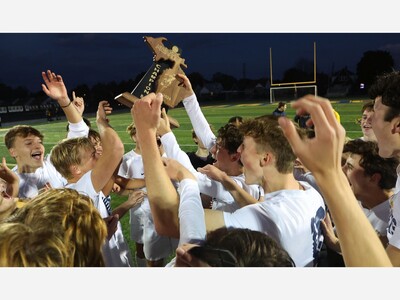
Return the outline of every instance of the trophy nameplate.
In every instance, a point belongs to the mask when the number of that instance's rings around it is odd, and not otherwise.
[[[119,102],[131,108],[137,100],[151,93],[151,92],[163,94],[163,104],[168,112],[168,108],[173,108],[183,100],[185,91],[184,88],[180,84],[181,82],[176,78],[176,74],[184,74],[182,67],[187,69],[187,66],[184,59],[180,57],[181,49],[176,46],[165,47],[164,42],[168,40],[163,37],[156,38],[145,36],[144,40],[153,52],[153,63],[140,81],[131,93],[125,92],[114,98]],[[179,127],[179,122],[168,115],[172,129],[173,128]]]

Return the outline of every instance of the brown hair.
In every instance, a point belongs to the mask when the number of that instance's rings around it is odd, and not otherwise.
[[[249,136],[253,138],[257,144],[257,149],[260,151],[268,151],[272,152],[276,159],[276,167],[279,172],[285,174],[293,172],[294,163],[296,159],[296,157],[278,122],[278,117],[270,115],[266,115],[253,119],[245,120],[239,127],[239,129],[244,136]],[[301,129],[296,125],[295,126],[298,132],[303,139],[305,136],[305,131]]]
[[[26,125],[17,125],[9,129],[4,138],[5,144],[7,148],[8,149],[13,148],[16,137],[20,137],[25,138],[30,135],[32,135],[38,137],[43,141],[44,137],[38,130],[30,126]]]
[[[204,246],[208,246],[223,249],[229,250],[236,259],[237,263],[236,264],[237,267],[294,267],[295,264],[289,254],[273,239],[262,232],[241,228],[229,228],[223,227],[208,233]]]

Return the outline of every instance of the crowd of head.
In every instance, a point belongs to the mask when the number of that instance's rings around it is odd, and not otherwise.
[[[126,132],[132,141],[131,150],[127,152],[121,138],[111,125],[108,116],[113,111],[107,100],[99,101],[95,127],[84,116],[84,99],[73,94],[70,100],[62,77],[49,70],[42,73],[44,92],[60,106],[67,120],[67,136],[47,152],[43,143],[46,134],[29,125],[17,125],[7,130],[4,142],[16,165],[9,169],[4,158],[0,167],[0,266],[9,267],[173,267],[299,267],[344,266],[400,266],[400,205],[398,168],[400,155],[400,73],[396,71],[379,76],[369,90],[371,100],[362,107],[360,121],[362,137],[349,139],[337,113],[328,99],[308,94],[292,103],[280,102],[272,113],[253,118],[233,116],[215,132],[204,115],[187,76],[179,74],[182,103],[192,125],[192,137],[197,149],[192,152],[184,152],[178,143],[163,103],[163,94],[150,93],[130,105],[132,121],[126,125]],[[135,254],[131,252],[122,230],[120,218],[129,213],[130,235],[135,245]],[[126,201],[114,208],[111,204],[113,192],[126,197]],[[285,113],[289,104],[297,111],[293,121]]]

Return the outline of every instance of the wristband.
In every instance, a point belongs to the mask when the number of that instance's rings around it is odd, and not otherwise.
[[[71,100],[67,105],[63,106],[60,105],[61,108],[67,108],[72,102]]]

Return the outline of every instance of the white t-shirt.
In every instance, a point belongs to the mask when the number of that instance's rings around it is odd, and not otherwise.
[[[17,174],[20,179],[19,191],[18,198],[32,198],[38,195],[40,189],[44,188],[47,183],[51,185],[52,188],[62,188],[67,184],[67,180],[57,171],[50,161],[50,156],[48,155],[44,158],[43,167],[38,168],[34,173],[18,173],[18,166],[15,166],[12,170]]]
[[[136,166],[135,161],[139,160],[141,161],[142,160],[141,155],[137,154],[134,150],[130,150],[130,151],[124,154],[119,168],[118,175],[124,178],[144,178],[144,174],[143,163],[137,164]]]
[[[150,213],[150,207],[147,196],[144,199],[139,206],[137,205],[129,210],[130,220],[129,222],[131,226],[130,233],[131,231],[131,238],[136,242],[142,244],[144,243],[143,237],[144,233],[144,223],[143,219],[146,213]],[[118,175],[124,178],[131,179],[133,178],[142,179],[144,178],[144,167],[142,157],[141,155],[136,153],[134,150],[132,150],[124,154],[122,161],[119,168]],[[146,192],[146,187],[143,187],[142,190]]]
[[[133,266],[130,252],[129,247],[125,241],[123,236],[122,229],[120,222],[118,222],[117,230],[112,237],[107,241],[103,247],[103,254],[105,259],[105,263],[106,267],[129,267]],[[91,198],[95,206],[98,210],[103,218],[109,217],[108,211],[102,199],[105,195],[101,192],[97,193],[94,188],[92,182],[91,177],[92,171],[89,171],[80,178],[78,182],[74,183],[67,184],[65,188],[69,188],[77,190],[78,192],[87,196]]]
[[[44,188],[47,183],[53,188],[63,188],[67,184],[67,180],[58,172],[50,161],[51,153],[45,156],[43,163],[43,166],[39,168],[33,173],[18,173],[18,166],[15,166],[12,170],[20,177],[19,193],[18,198],[31,198],[37,196],[39,191]],[[66,138],[74,138],[88,135],[89,128],[83,120],[78,123],[69,123],[69,130]]]
[[[243,207],[237,210],[233,213],[224,212],[225,227],[242,228],[246,228],[262,232],[275,239],[289,254],[294,261],[297,267],[312,266],[317,259],[323,243],[323,237],[320,225],[320,221],[325,218],[325,205],[323,199],[319,193],[306,182],[300,182],[305,190],[283,190],[270,193],[264,195],[264,201]]]
[[[388,227],[387,232],[387,237],[390,245],[400,249],[400,164],[397,168],[397,178],[395,190],[395,194],[389,199],[390,209],[390,214]]]
[[[229,212],[233,212],[240,207],[235,200],[230,192],[219,182],[210,178],[206,175],[201,173],[194,169],[187,154],[183,151],[181,149],[173,132],[169,132],[161,137],[161,141],[163,145],[168,157],[172,158],[178,161],[190,171],[192,172],[197,179],[199,187],[201,193],[209,196],[213,198],[212,209]],[[238,185],[240,187],[247,191],[253,198],[258,199],[264,192],[260,185],[247,185],[245,182],[245,178],[243,174],[236,176],[230,176]]]
[[[362,209],[372,226],[374,228],[378,235],[382,236],[386,236],[387,232],[388,224],[390,216],[390,204],[389,199],[385,201],[376,206],[371,209],[368,209],[361,206]]]

